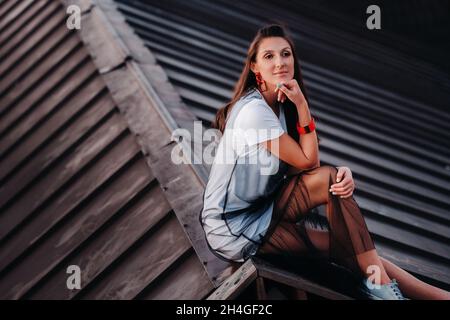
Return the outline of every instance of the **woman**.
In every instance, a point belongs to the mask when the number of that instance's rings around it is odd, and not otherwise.
[[[215,125],[223,134],[219,144],[204,195],[204,204],[200,219],[210,248],[219,258],[241,262],[253,255],[278,254],[292,258],[312,256],[325,257],[361,276],[361,291],[372,299],[403,299],[402,291],[410,298],[427,299],[449,299],[448,292],[424,283],[385,259],[379,257],[359,208],[352,195],[354,184],[350,170],[342,167],[338,170],[331,166],[320,166],[318,142],[314,119],[311,115],[294,45],[282,26],[270,25],[259,30],[249,49],[244,69],[236,86],[233,99],[217,113]],[[327,211],[327,223],[310,223],[305,217],[310,216],[311,209],[326,203]],[[370,277],[373,271],[378,271],[378,277]]]

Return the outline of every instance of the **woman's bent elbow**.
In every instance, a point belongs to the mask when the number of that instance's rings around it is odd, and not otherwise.
[[[319,166],[318,163],[320,162],[316,159],[307,159],[303,161],[301,161],[295,165],[296,168],[302,170],[306,170],[313,169]]]

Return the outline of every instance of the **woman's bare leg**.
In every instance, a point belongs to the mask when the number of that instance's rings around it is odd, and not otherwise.
[[[413,299],[426,300],[430,299],[433,300],[450,300],[450,293],[446,291],[426,283],[420,280],[409,273],[383,257],[376,255],[382,264],[387,274],[388,278],[392,278],[397,280],[400,288],[406,297]],[[307,229],[308,236],[310,237],[311,241],[316,247],[319,250],[325,254],[327,254],[329,249],[329,236],[327,231],[320,231],[312,229]],[[375,257],[371,257],[370,259],[366,259],[366,263]]]
[[[372,271],[374,266],[378,267],[380,272],[380,283],[376,283],[378,278],[379,277],[375,277],[373,283],[377,285],[382,285],[387,284],[391,282],[391,280],[385,268],[385,266],[382,262],[376,250],[374,249],[361,254],[357,255],[357,259],[360,267],[362,271],[366,274],[366,277],[368,277],[375,271]]]
[[[409,298],[413,299],[428,300],[450,300],[450,293],[446,291],[428,284],[418,279],[409,273],[388,260],[382,257],[381,256],[381,260],[389,276],[396,279],[402,292]]]
[[[367,273],[367,270],[370,270],[369,267],[374,265],[383,267],[379,269],[381,273],[380,279],[380,283],[375,283],[380,285],[386,284],[391,282],[389,274],[386,270],[385,266],[380,259],[381,259],[377,254],[376,250],[371,250],[357,256],[358,262],[361,270],[365,270],[365,274],[369,277],[371,272]],[[314,230],[312,229],[307,229],[308,235],[315,247],[320,251],[325,253],[329,251],[329,237],[328,232]]]

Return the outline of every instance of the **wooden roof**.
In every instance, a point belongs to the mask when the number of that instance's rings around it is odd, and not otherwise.
[[[55,1],[7,0],[0,3],[0,299],[204,299],[230,275],[235,267],[216,258],[207,248],[197,220],[209,167],[201,165],[174,165],[169,158],[174,145],[170,133],[179,126],[192,132],[194,119],[211,121],[215,112],[228,98],[240,70],[249,38],[266,19],[263,14],[271,4],[243,2],[233,5],[222,2],[174,1],[169,8],[157,1],[67,0]],[[447,119],[448,77],[423,61],[412,59],[376,42],[367,42],[349,52],[357,37],[349,33],[339,37],[323,24],[290,13],[291,9],[279,13],[294,29],[313,110],[320,117],[321,157],[323,164],[346,165],[352,169],[357,185],[355,197],[362,209],[380,252],[408,270],[443,287],[449,287],[449,225],[448,172],[449,158]],[[82,8],[82,29],[70,32],[66,27],[65,7],[73,2]],[[67,290],[67,270],[70,265],[81,266],[82,290]],[[415,132],[412,125],[422,125],[423,132]],[[387,81],[380,86],[378,71]],[[254,5],[258,10],[250,14],[248,5]],[[413,76],[421,78],[419,83],[407,80]],[[328,59],[331,51],[336,59]]]
[[[450,287],[450,219],[449,215],[450,203],[450,145],[449,114],[450,82],[448,73],[427,60],[427,53],[440,60],[444,54],[423,47],[417,43],[389,33],[369,34],[363,22],[356,27],[344,17],[334,20],[326,20],[327,15],[310,1],[283,4],[266,1],[243,1],[231,3],[227,1],[173,1],[169,3],[157,1],[130,1],[116,0],[119,9],[126,17],[128,22],[152,52],[189,109],[207,125],[214,117],[215,111],[231,98],[232,90],[241,70],[247,47],[257,28],[274,19],[286,22],[290,28],[297,46],[312,110],[319,118],[318,129],[321,134],[321,164],[350,166],[356,182],[355,197],[363,213],[380,254],[425,280],[445,288]],[[409,54],[418,50],[424,54]]]
[[[199,229],[194,223],[201,205],[203,182],[201,170],[190,166],[176,166],[169,160],[172,148],[171,133],[178,125],[166,108],[179,112],[178,123],[189,118],[189,113],[182,113],[179,99],[155,59],[107,1],[101,1],[101,6],[93,1],[30,1],[8,0],[0,3],[0,287],[0,299],[202,299],[215,287],[213,279],[222,280],[221,273],[227,270],[223,262],[204,263],[214,258],[201,241]],[[70,31],[66,26],[66,6],[73,3],[82,7],[81,31]],[[69,290],[66,285],[67,269],[72,264],[81,268],[81,290]]]

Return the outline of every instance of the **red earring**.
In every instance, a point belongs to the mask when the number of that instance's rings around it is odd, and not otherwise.
[[[261,74],[258,71],[256,74],[255,72],[256,81],[258,86],[260,90],[261,91],[263,92],[267,90],[266,84],[265,82],[262,78]]]

